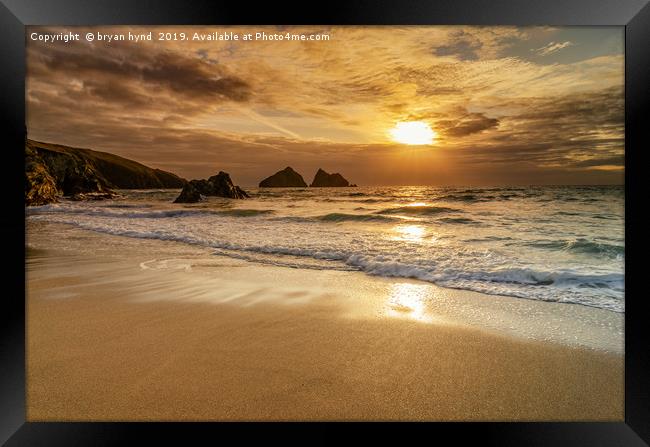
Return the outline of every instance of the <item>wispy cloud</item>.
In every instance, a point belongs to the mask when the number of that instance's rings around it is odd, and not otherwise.
[[[563,42],[552,42],[542,47],[535,49],[530,50],[542,56],[546,56],[557,52],[565,48],[575,45],[574,43],[569,41]]]

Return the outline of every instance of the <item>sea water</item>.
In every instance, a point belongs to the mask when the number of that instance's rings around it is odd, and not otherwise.
[[[27,208],[27,219],[71,224],[89,230],[128,237],[178,241],[212,248],[215,254],[294,268],[356,270],[372,275],[418,279],[447,287],[522,298],[585,305],[624,313],[624,188],[620,186],[557,186],[553,187],[470,187],[244,188],[252,197],[246,201],[211,197],[197,204],[172,204],[180,190],[154,190],[120,191],[121,197],[108,201],[78,202],[63,200],[56,204]]]

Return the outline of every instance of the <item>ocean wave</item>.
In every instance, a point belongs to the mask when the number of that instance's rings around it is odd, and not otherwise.
[[[481,196],[473,194],[446,194],[448,195],[443,195],[436,198],[436,200],[447,201],[453,201],[470,203],[479,202],[483,202],[488,201],[495,198],[491,195],[487,196]]]
[[[466,189],[458,191],[458,193],[463,194],[480,194],[488,191],[492,192],[499,189],[494,189],[474,188],[469,188],[471,189]]]
[[[468,273],[463,273],[457,276],[467,279],[478,279],[490,282],[494,282],[540,286],[548,286],[552,285],[561,286],[595,287],[594,288],[606,287],[617,290],[622,290],[624,278],[624,274],[582,274],[563,271],[557,272],[539,271],[527,268],[505,268],[489,272],[479,271]]]
[[[388,208],[380,211],[377,211],[376,214],[395,214],[418,215],[436,215],[442,213],[458,212],[459,210],[451,208],[438,206],[422,205],[417,205],[413,206],[404,206],[392,208]]]
[[[327,222],[340,222],[349,221],[370,222],[375,221],[384,222],[389,222],[397,220],[397,219],[391,217],[374,214],[356,214],[334,213],[324,215],[315,217],[316,220]]]
[[[356,202],[363,203],[384,203],[393,201],[396,200],[392,198],[388,199],[378,199],[368,198],[370,199],[356,200]]]
[[[465,239],[462,241],[468,243],[475,242],[488,242],[503,241],[512,240],[513,238],[505,236],[484,236],[486,237],[474,238]]]
[[[500,200],[510,200],[514,198],[522,197],[522,195],[516,194],[501,194],[495,197]]]
[[[584,239],[577,239],[575,240],[541,240],[522,242],[509,243],[505,245],[519,245],[551,250],[560,250],[575,253],[602,256],[610,258],[621,258],[625,252],[625,248],[623,245],[611,244],[600,242],[594,242]]]
[[[146,204],[121,204],[117,203],[119,204],[107,204],[103,206],[106,208],[129,209],[150,208],[152,207],[152,205]]]
[[[609,215],[598,214],[590,216],[595,219],[612,220],[622,219],[621,218],[621,217],[614,215]]]
[[[317,216],[279,216],[270,218],[271,221],[285,222],[306,223],[331,222],[334,223],[350,221],[353,222],[389,222],[398,221],[401,219],[374,214],[358,214],[336,213],[329,213],[329,214]]]
[[[223,210],[213,211],[214,214],[221,215],[237,217],[250,217],[273,214],[276,211],[269,209],[230,209],[228,210]]]
[[[169,189],[118,189],[117,191],[127,192],[133,194],[144,195],[148,195],[164,193],[169,194],[178,194],[182,188],[171,188]]]
[[[438,222],[441,222],[453,224],[477,224],[481,223],[471,218],[459,217],[446,217],[444,218],[438,219]]]
[[[136,211],[131,211],[136,208],[123,208],[123,210],[106,207],[74,207],[55,205],[47,205],[40,207],[32,207],[27,209],[27,214],[53,214],[80,215],[101,217],[114,218],[157,218],[178,217],[213,214],[213,212],[205,210],[178,209],[172,210]]]
[[[355,266],[365,273],[378,276],[408,278],[422,280],[446,287],[521,298],[568,302],[602,308],[619,312],[625,311],[622,299],[618,298],[624,289],[624,274],[596,274],[590,275],[564,271],[548,272],[524,268],[506,268],[493,271],[461,271],[440,270],[430,267],[389,260],[383,260],[355,253],[345,261],[347,265]],[[603,300],[601,295],[596,298],[584,292],[589,289],[609,290],[609,299]]]
[[[561,211],[554,213],[555,215],[562,216],[581,216],[582,214],[583,213],[568,211]]]
[[[232,209],[218,210],[202,208],[196,209],[190,209],[186,208],[180,209],[140,211],[141,208],[148,208],[148,206],[141,207],[137,206],[122,205],[118,206],[114,205],[110,205],[99,207],[81,207],[54,205],[46,205],[39,207],[31,207],[26,209],[27,215],[44,214],[65,214],[94,216],[98,217],[131,219],[142,218],[149,219],[174,218],[200,216],[218,216],[249,217],[261,215],[272,214],[274,210],[265,209],[261,210],[257,209]]]
[[[623,256],[625,251],[624,246],[597,242],[593,242],[582,239],[567,242],[564,249],[567,250],[578,253],[602,255],[613,257]]]

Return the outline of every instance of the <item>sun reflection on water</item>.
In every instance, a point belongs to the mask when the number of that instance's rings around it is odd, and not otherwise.
[[[394,238],[396,240],[400,240],[414,242],[421,242],[427,235],[427,231],[425,227],[421,225],[413,224],[407,224],[403,225],[396,225],[393,229],[396,234]]]
[[[407,283],[396,283],[391,288],[390,295],[386,303],[386,314],[391,317],[411,319],[423,322],[432,322],[431,316],[426,314],[426,300],[428,288],[426,285],[422,285]]]

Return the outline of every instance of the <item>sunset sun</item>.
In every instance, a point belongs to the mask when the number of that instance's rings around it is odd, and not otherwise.
[[[396,142],[409,145],[428,145],[433,143],[437,135],[426,122],[420,121],[413,121],[409,122],[401,122],[396,124],[389,132],[392,139]]]

